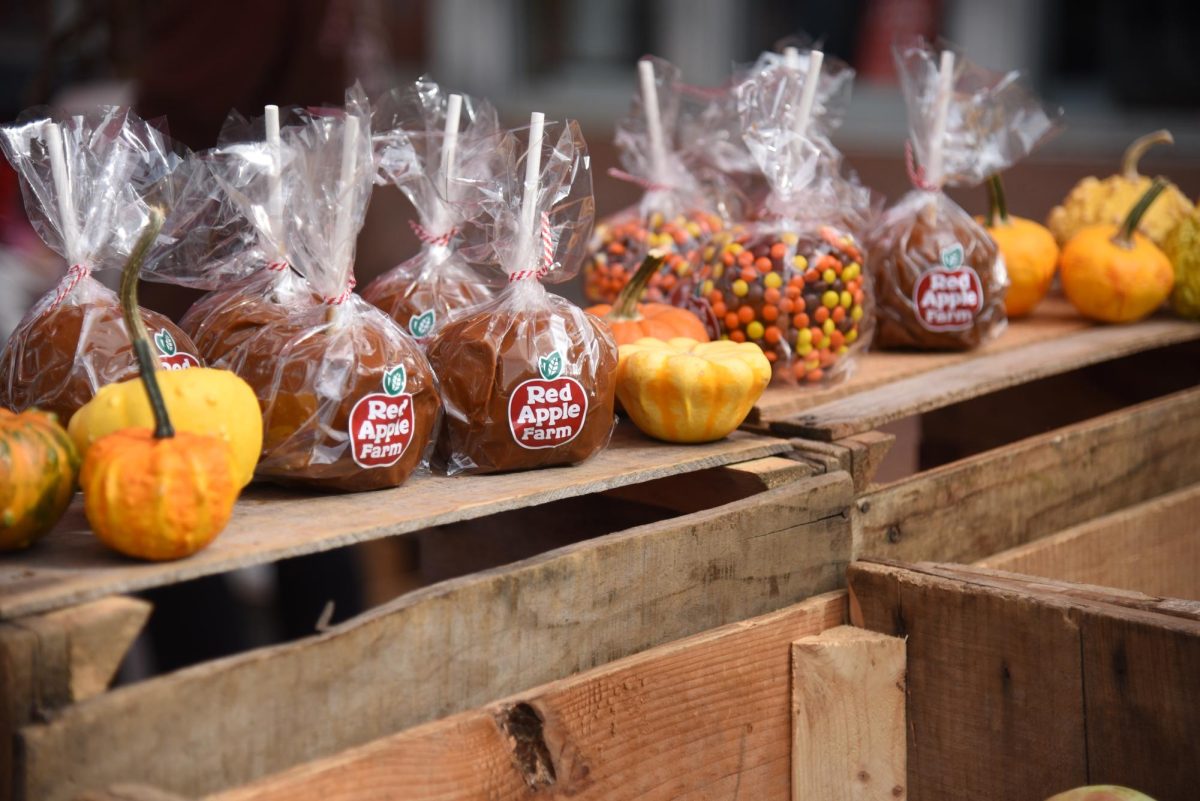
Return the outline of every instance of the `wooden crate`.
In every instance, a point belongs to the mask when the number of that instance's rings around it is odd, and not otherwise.
[[[1200,747],[1195,736],[1200,717],[1200,602],[1151,596],[1142,593],[1027,576],[983,568],[927,563],[855,562],[848,571],[851,620],[857,625],[907,641],[908,780],[914,801],[969,798],[984,801],[1041,801],[1053,794],[1086,784],[1118,784],[1136,788],[1161,801],[1191,801],[1200,782]]]
[[[71,518],[40,547],[5,564],[0,601],[0,672],[6,688],[4,731],[15,734],[15,750],[4,752],[6,788],[16,799],[67,799],[84,790],[132,780],[191,795],[218,790],[699,632],[758,615],[841,586],[850,551],[851,480],[844,473],[812,476],[809,465],[774,455],[788,452],[787,442],[743,434],[713,445],[682,449],[651,444],[624,430],[611,450],[580,467],[511,476],[423,480],[391,493],[313,498],[261,490],[240,506],[232,527],[195,564],[139,565],[101,553]],[[262,648],[104,692],[103,687],[145,615],[144,605],[112,594],[360,539],[404,533],[446,521],[553,498],[587,495],[598,509],[628,502],[603,492],[636,483],[666,506],[674,505],[671,477],[690,472],[692,494],[676,505],[691,509],[697,495],[715,506],[590,539],[511,564],[422,588],[312,637],[275,647]],[[98,631],[109,645],[102,658],[79,648]],[[86,682],[81,674],[105,674]]]

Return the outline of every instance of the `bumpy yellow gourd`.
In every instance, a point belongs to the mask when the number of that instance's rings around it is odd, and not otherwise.
[[[0,551],[24,548],[49,531],[65,513],[73,496],[80,461],[75,448],[53,414],[30,409],[17,415],[0,407]]]
[[[191,368],[177,371],[157,371],[156,375],[173,423],[179,431],[218,437],[229,444],[235,456],[240,487],[250,483],[262,448],[263,431],[261,411],[254,391],[245,381],[231,371],[211,368]],[[103,387],[70,420],[67,431],[83,456],[95,441],[111,433],[125,429],[154,427],[155,419],[141,377]]]
[[[1172,143],[1173,139],[1168,131],[1162,130],[1141,137],[1131,144],[1125,152],[1121,174],[1110,176],[1102,180],[1092,176],[1082,179],[1071,191],[1061,205],[1052,209],[1046,223],[1061,247],[1086,226],[1098,224],[1120,225],[1129,210],[1150,187],[1152,179],[1137,172],[1137,163],[1143,153],[1154,144]],[[1160,247],[1172,229],[1193,210],[1192,203],[1174,184],[1167,183],[1165,190],[1140,221],[1138,230]]]
[[[640,430],[653,437],[670,442],[691,443],[709,442],[725,437],[742,423],[771,379],[772,367],[757,344],[727,341],[701,343],[689,338],[674,338],[666,341],[643,337],[635,343],[620,346],[617,373],[617,395],[626,412]]]
[[[1182,221],[1174,228],[1164,244],[1163,249],[1173,265],[1175,276],[1175,287],[1171,296],[1171,305],[1176,314],[1187,319],[1200,319],[1200,207],[1193,214]]]

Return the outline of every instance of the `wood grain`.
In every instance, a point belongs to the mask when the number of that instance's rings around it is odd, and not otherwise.
[[[789,799],[790,647],[793,640],[839,625],[845,618],[845,593],[824,595],[764,616],[687,638],[447,719],[405,731],[363,747],[212,797],[208,801],[371,801],[377,799],[487,799],[493,801],[542,798],[667,800],[712,798]],[[514,710],[521,710],[526,726],[513,729]]]
[[[6,557],[0,565],[0,619],[8,619],[74,604],[94,598],[183,581],[197,577],[495,513],[659,478],[787,452],[787,442],[738,433],[717,443],[694,446],[675,446],[651,441],[626,424],[619,426],[610,447],[581,465],[494,476],[417,477],[399,489],[346,495],[318,495],[254,486],[240,499],[229,526],[211,546],[185,560],[156,564],[137,563],[108,551],[90,534],[79,499],[54,531],[26,552]]]
[[[934,352],[874,351],[862,354],[857,358],[853,374],[841,384],[820,388],[805,387],[773,386],[768,388],[752,413],[750,423],[777,421],[795,417],[798,413],[853,395],[868,391],[945,367],[984,358],[1010,350],[1026,348],[1045,342],[1093,330],[1094,326],[1079,316],[1062,297],[1047,298],[1029,318],[1012,322],[999,338],[974,351],[964,352]]]
[[[1003,342],[971,355],[899,378],[895,378],[812,407],[790,418],[767,412],[771,430],[779,435],[831,441],[866,432],[892,421],[911,416],[1010,387],[1150,349],[1200,339],[1200,324],[1158,317],[1136,325],[1087,327],[1055,337],[1032,338],[1007,348]],[[1018,327],[1016,323],[1010,328],[1024,336],[1038,330],[1037,326]],[[905,354],[906,358],[945,359],[945,354],[932,357]],[[884,353],[879,359],[903,358]]]
[[[792,649],[793,726],[792,733],[792,801],[873,801],[877,799],[904,799],[907,795],[905,701],[905,645],[903,640],[845,625],[794,642]]]
[[[1059,610],[903,568],[860,562],[848,569],[853,623],[878,632],[907,639],[908,772],[911,798],[915,801],[1041,801],[1059,790],[1087,784],[1087,761],[1077,626]]]
[[[978,566],[1055,579],[1138,591],[1151,595],[1200,601],[1200,486],[1191,486],[996,554],[976,562]]]
[[[217,661],[119,689],[61,711],[51,722],[22,729],[27,796],[55,801],[87,787],[103,787],[119,782],[142,782],[175,792],[203,793],[239,783],[650,648],[664,642],[773,610],[841,585],[850,547],[849,514],[853,486],[847,473],[805,479],[726,506],[593,539],[511,565],[424,588],[318,636]]]
[[[1192,799],[1200,776],[1200,750],[1193,735],[1200,720],[1200,605],[1175,603],[1130,592],[958,566],[927,564],[904,565],[860,562],[848,570],[852,620],[879,632],[906,632],[909,661],[909,763],[913,798],[1035,801],[1074,786],[1109,783],[1135,787],[1162,801]]]
[[[1191,389],[1034,437],[901,480],[861,496],[856,504],[856,556],[864,557],[970,562],[1200,481],[1200,449],[1184,444],[1200,442],[1200,389]]]

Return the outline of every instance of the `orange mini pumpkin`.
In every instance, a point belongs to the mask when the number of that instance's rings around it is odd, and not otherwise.
[[[702,321],[690,311],[673,305],[655,302],[637,303],[651,277],[657,274],[665,257],[661,251],[652,251],[644,260],[632,279],[625,285],[613,305],[603,304],[590,307],[586,311],[602,318],[612,330],[617,345],[631,344],[645,337],[667,340],[677,337],[684,337],[707,343],[710,338]]]
[[[129,556],[156,561],[185,557],[208,545],[227,524],[242,483],[232,446],[218,437],[174,431],[156,376],[156,365],[151,353],[149,336],[137,310],[136,285],[144,253],[162,227],[162,215],[156,212],[126,265],[121,282],[121,306],[156,422],[156,429],[123,429],[100,438],[87,450],[81,476],[85,514],[96,536],[108,546]]]
[[[80,459],[73,444],[52,413],[31,410],[17,414],[0,407],[0,551],[25,548],[51,529],[66,511],[74,492]]]

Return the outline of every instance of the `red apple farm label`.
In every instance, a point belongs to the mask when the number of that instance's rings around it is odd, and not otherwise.
[[[406,384],[406,370],[401,364],[385,372],[382,383],[384,392],[366,395],[359,399],[351,410],[348,423],[353,459],[359,466],[367,469],[392,466],[398,461],[412,442],[415,426],[412,395],[404,392]]]
[[[153,339],[160,354],[159,359],[162,366],[165,370],[179,370],[202,366],[199,359],[190,353],[179,351],[175,339],[168,330],[163,329],[153,334]]]
[[[983,306],[982,286],[978,274],[970,266],[963,266],[964,253],[960,243],[941,250],[941,265],[930,269],[921,275],[915,286],[913,299],[922,325],[931,331],[946,331],[965,330],[972,327],[975,315],[981,311]]]
[[[548,356],[538,358],[538,367],[541,378],[529,379],[518,386],[510,396],[508,410],[510,429],[517,444],[528,449],[552,448],[566,444],[573,440],[582,430],[587,410],[587,398],[583,386],[574,378],[561,376],[563,362],[561,354],[556,351]]]

